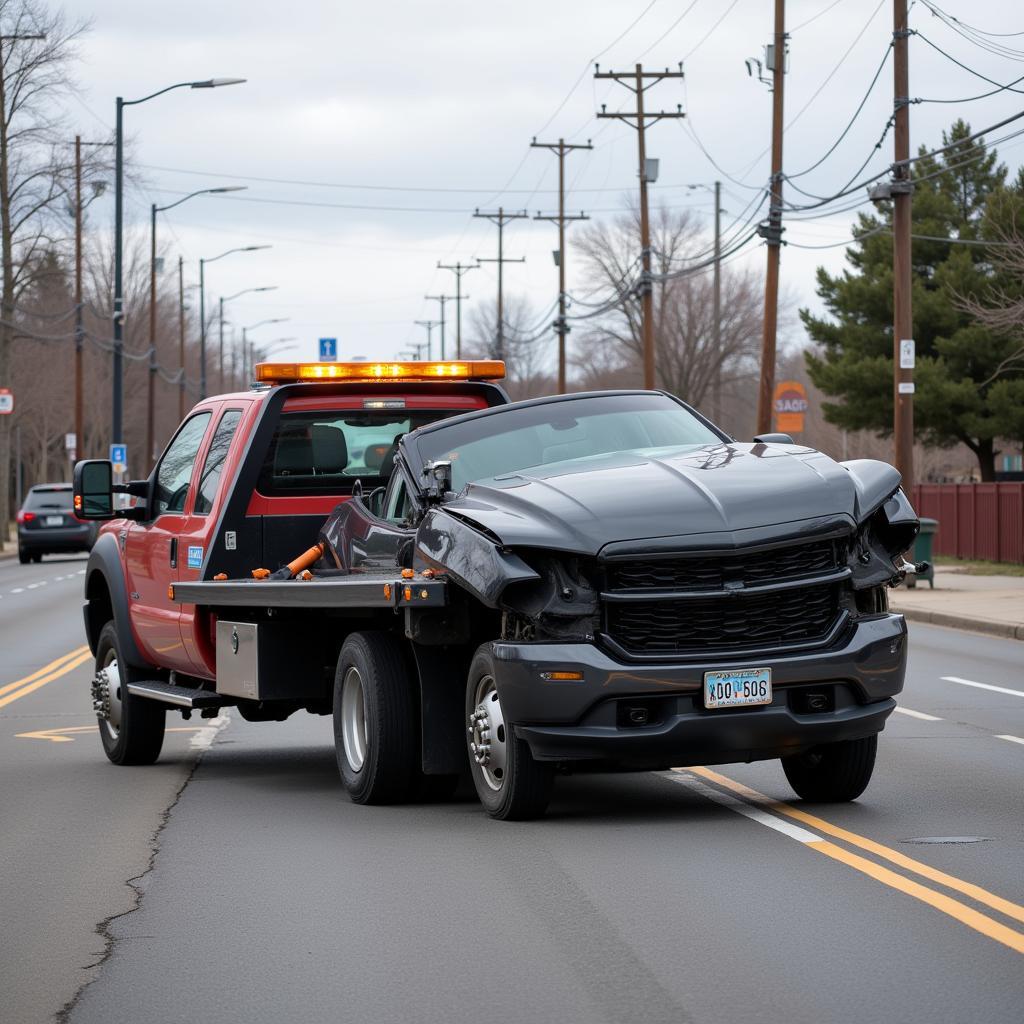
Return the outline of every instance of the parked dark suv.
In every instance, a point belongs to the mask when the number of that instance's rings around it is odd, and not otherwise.
[[[17,516],[19,561],[23,564],[33,561],[39,562],[43,554],[90,551],[97,536],[97,524],[79,520],[72,510],[72,484],[41,484],[30,490]]]

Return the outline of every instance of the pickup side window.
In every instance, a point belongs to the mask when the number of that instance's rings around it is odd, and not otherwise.
[[[383,518],[398,525],[407,525],[409,521],[413,508],[404,476],[396,470],[392,478],[386,497]]]
[[[198,515],[210,514],[217,491],[224,464],[242,413],[241,409],[228,409],[223,414],[217,426],[210,445],[199,481],[193,512]]]
[[[202,412],[185,421],[163,456],[156,475],[155,488],[155,514],[182,514],[196,459],[211,418],[211,412]]]

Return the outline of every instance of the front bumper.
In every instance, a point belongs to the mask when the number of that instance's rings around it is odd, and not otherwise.
[[[786,756],[819,744],[867,737],[880,731],[895,706],[894,696],[902,690],[906,664],[906,624],[902,615],[884,614],[856,621],[829,648],[795,653],[754,654],[743,660],[650,664],[620,663],[593,644],[494,643],[493,650],[496,678],[506,720],[515,723],[516,734],[526,741],[537,759],[551,761],[597,761],[637,767],[739,762]],[[705,671],[754,667],[772,668],[773,705],[707,711],[703,706],[703,679]],[[801,697],[809,691],[824,691],[831,697],[828,711],[809,711]],[[638,726],[625,723],[621,705],[647,707],[650,723]],[[583,671],[583,681],[548,681],[540,673],[564,670]]]

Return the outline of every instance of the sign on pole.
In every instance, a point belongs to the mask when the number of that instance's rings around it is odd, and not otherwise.
[[[12,392],[7,388],[0,388],[0,414],[5,415],[13,413],[14,407],[14,397]]]
[[[319,361],[336,361],[338,357],[337,352],[337,338],[319,338]]]
[[[125,472],[127,468],[127,446],[124,444],[111,444],[109,450],[109,457],[115,471],[120,472]]]
[[[805,415],[809,405],[804,386],[800,381],[780,381],[775,388],[773,406],[775,417],[775,429],[779,432],[793,434],[803,433]]]

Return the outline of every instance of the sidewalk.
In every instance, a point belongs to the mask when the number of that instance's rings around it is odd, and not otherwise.
[[[935,587],[931,590],[926,582],[920,582],[914,590],[901,587],[889,590],[890,607],[905,614],[909,620],[929,623],[1024,640],[1024,577],[968,575],[954,568],[938,566],[935,570]]]

